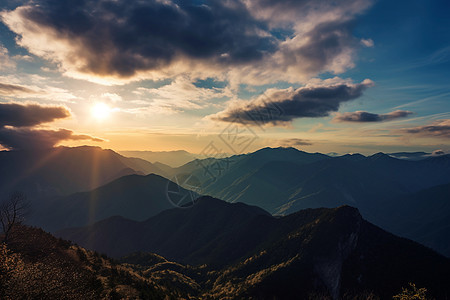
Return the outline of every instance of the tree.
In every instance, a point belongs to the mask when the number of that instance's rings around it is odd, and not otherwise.
[[[28,205],[25,194],[18,192],[14,192],[7,200],[3,201],[0,205],[0,221],[2,228],[1,227],[4,237],[2,242],[7,243],[13,228],[17,225],[23,222],[23,221],[28,209]]]
[[[402,292],[399,294],[394,296],[393,299],[396,300],[425,300],[429,299],[426,294],[428,289],[424,288],[417,288],[415,284],[413,283],[409,283],[409,287],[407,288],[402,288]]]

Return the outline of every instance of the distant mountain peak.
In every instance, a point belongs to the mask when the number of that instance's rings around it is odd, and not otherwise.
[[[357,161],[361,160],[366,158],[367,157],[363,155],[358,153],[353,153],[355,154],[347,154],[337,157],[340,158],[347,159]]]
[[[279,151],[290,152],[300,152],[307,153],[296,148],[292,147],[285,147],[279,146],[281,147],[266,147],[258,150],[252,153],[269,152]]]
[[[393,160],[396,159],[392,157],[387,154],[386,154],[382,152],[379,152],[374,154],[368,157],[373,160],[385,159],[389,159]]]

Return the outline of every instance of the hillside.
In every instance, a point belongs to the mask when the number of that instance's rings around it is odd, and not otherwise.
[[[414,240],[434,249],[447,256],[450,257],[450,223],[450,184],[446,184],[422,190],[418,192],[399,197],[384,207],[380,207],[380,215],[386,216],[380,220],[380,224],[388,230],[394,233]]]
[[[21,226],[15,229],[13,238],[8,245],[0,244],[0,299],[122,299],[126,298],[139,299],[171,299],[188,298],[189,294],[185,291],[198,293],[198,285],[186,280],[185,276],[172,271],[168,276],[164,271],[156,271],[144,276],[140,274],[137,268],[119,263],[95,252],[89,251],[63,240],[58,239],[39,229]]]
[[[254,219],[260,216],[264,216],[271,219],[270,214],[257,207],[253,207],[240,203],[232,204],[209,197],[201,197],[193,208],[183,209],[178,208],[164,211],[157,215],[143,222],[132,221],[118,216],[103,220],[86,228],[68,229],[57,232],[57,236],[65,237],[91,249],[116,257],[120,257],[138,251],[155,252],[175,261],[193,264],[198,263],[214,263],[218,261],[231,261],[238,258],[247,250],[244,244],[238,245],[228,242],[235,240],[245,232],[245,228],[251,225]],[[253,238],[262,238],[260,233]]]
[[[104,219],[110,217],[118,215],[135,220],[142,221],[161,212],[162,211],[174,207],[174,203],[171,203],[168,197],[168,187],[179,190],[182,196],[191,193],[165,178],[154,174],[145,176],[141,175],[130,175],[122,177],[91,191],[76,193],[69,196],[53,198],[49,203],[34,210],[34,218],[28,221],[34,225],[42,227],[47,230],[52,231],[64,228],[78,226],[84,226]],[[188,197],[183,201],[189,201],[192,199]],[[182,197],[171,194],[172,197]]]
[[[174,209],[166,211],[144,222],[136,222],[118,218],[108,219],[86,228],[70,229],[57,233],[82,245],[117,256],[138,251],[154,252],[168,259],[183,263],[198,265],[206,264],[218,273],[210,273],[207,294],[215,298],[229,297],[234,298],[289,299],[293,297],[307,299],[312,292],[335,299],[344,295],[361,295],[372,293],[384,299],[393,295],[410,282],[427,287],[436,298],[450,294],[450,260],[414,242],[390,234],[364,220],[356,209],[346,206],[333,209],[308,209],[280,218],[272,217],[260,209],[242,204],[230,204],[205,196],[189,209]]]

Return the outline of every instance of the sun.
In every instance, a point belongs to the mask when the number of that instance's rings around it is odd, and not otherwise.
[[[104,120],[108,118],[111,112],[111,109],[107,104],[98,102],[100,103],[93,104],[95,105],[91,108],[91,113],[94,118],[100,121]]]

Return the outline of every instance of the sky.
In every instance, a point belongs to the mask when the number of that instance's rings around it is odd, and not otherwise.
[[[409,1],[365,0],[210,0],[97,0],[1,0],[0,8],[0,149],[32,149],[59,146],[94,145],[119,151],[130,150],[162,151],[183,149],[195,153],[214,155],[246,153],[264,147],[294,147],[309,152],[364,153],[414,151],[450,151],[450,3],[446,1],[413,0]]]

